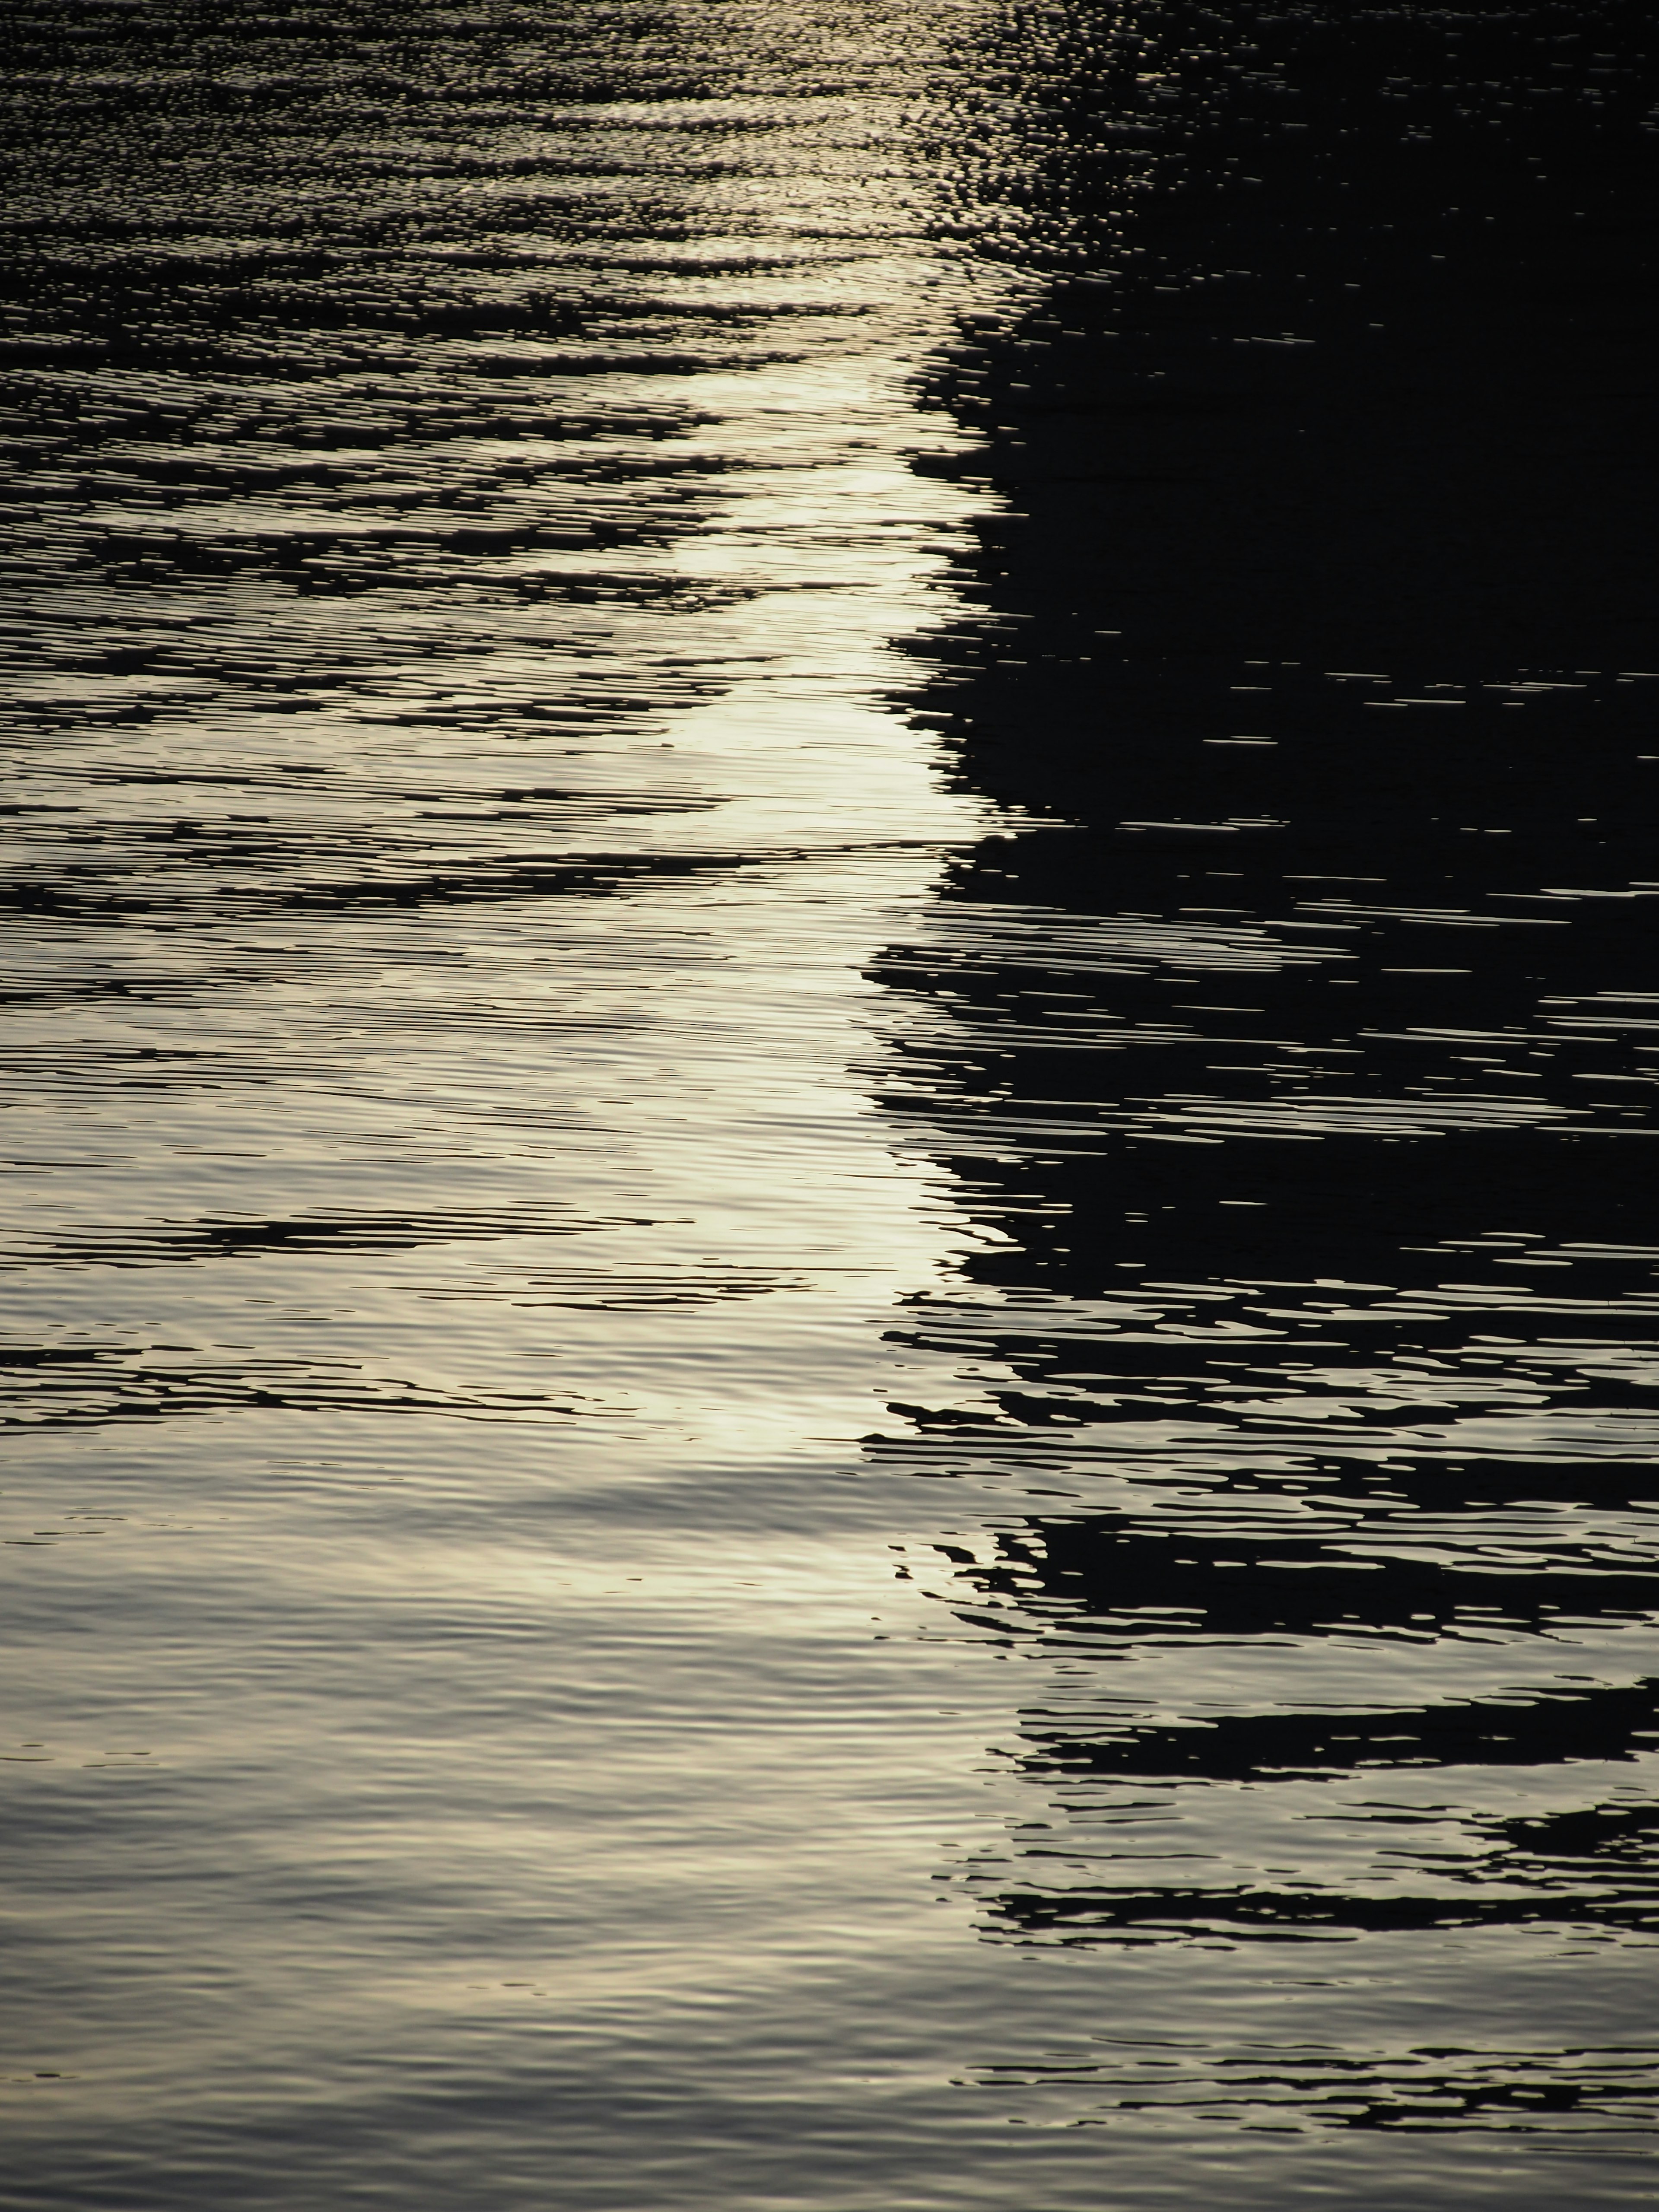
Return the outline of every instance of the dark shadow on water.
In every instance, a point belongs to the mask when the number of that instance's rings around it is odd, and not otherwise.
[[[1008,506],[963,582],[981,617],[915,649],[928,665],[911,704],[964,784],[1055,824],[988,840],[951,876],[923,941],[893,947],[873,972],[933,1019],[897,1030],[886,1105],[951,1170],[966,1213],[1005,1239],[976,1250],[957,1295],[919,1302],[896,1334],[994,1372],[963,1405],[896,1407],[874,1454],[934,1476],[967,1467],[1010,1479],[1009,1518],[970,1551],[951,1547],[941,1592],[975,1629],[1064,1664],[1064,1709],[1024,1711],[1015,1758],[1054,1823],[973,1879],[988,1935],[1077,1942],[1537,1925],[1650,1929],[1657,1860],[1638,1762],[1655,1749],[1653,1683],[1615,1648],[1659,1603],[1655,1544],[1659,1221],[1652,1152],[1659,1005],[1650,947],[1659,883],[1659,619],[1653,49],[1630,10],[1532,8],[1428,13],[1168,9],[1109,67],[1080,29],[1047,84],[1072,149],[1052,174],[1056,276],[1017,332],[950,359],[927,380],[930,400],[982,428]],[[1388,1858],[1322,1863],[1316,1825],[1299,1830],[1300,1882],[1233,1861],[1215,1794],[1350,1787],[1355,1809],[1430,1776],[1456,1840],[1422,1887]],[[1129,1815],[1128,1784],[1160,1802],[1191,1867],[1154,1886],[1054,1867]],[[1480,1775],[1579,1765],[1576,1802],[1505,1814]],[[1079,154],[1127,99],[1140,102],[1142,173]]]

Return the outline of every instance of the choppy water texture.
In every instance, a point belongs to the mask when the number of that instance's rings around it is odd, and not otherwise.
[[[6,162],[7,1227],[5,2203],[32,2212],[996,2208],[1607,2206],[1654,2199],[1656,1851],[1656,783],[1659,777],[1651,25],[1624,7],[748,5],[43,5],[12,16]]]

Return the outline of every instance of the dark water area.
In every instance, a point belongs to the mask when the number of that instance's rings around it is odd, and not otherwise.
[[[4,1539],[3,2203],[25,2212],[995,2208],[1627,2206],[1655,2201],[1657,1566],[1659,611],[1654,417],[1659,70],[1647,16],[1626,6],[507,5],[447,9],[44,5],[9,19],[1,326],[6,634]]]

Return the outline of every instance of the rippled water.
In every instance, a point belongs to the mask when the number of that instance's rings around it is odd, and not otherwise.
[[[1613,4],[1434,11],[483,3],[452,11],[45,5],[15,20],[6,165],[7,1207],[7,2202],[22,2207],[782,2208],[1632,2204],[1653,2201],[1658,1216],[1653,1170],[1659,635],[1651,549],[1655,72],[1641,16]]]

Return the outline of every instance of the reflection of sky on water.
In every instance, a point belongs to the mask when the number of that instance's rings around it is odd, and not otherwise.
[[[891,641],[937,624],[988,487],[956,473],[967,439],[912,403],[909,369],[968,305],[1001,313],[1013,280],[924,246],[934,194],[890,92],[859,84],[798,97],[783,88],[553,114],[330,146],[294,237],[287,148],[258,134],[212,178],[145,174],[101,238],[84,176],[45,219],[106,295],[160,264],[191,343],[168,348],[136,302],[107,368],[43,354],[34,399],[66,417],[33,483],[52,554],[26,609],[37,656],[21,690],[12,1093],[14,1411],[33,1431],[12,1504],[13,1639],[36,1646],[33,1701],[10,1752],[23,1910],[18,2121],[76,2201],[102,2202],[95,2162],[66,2181],[50,2076],[88,2144],[112,2127],[167,2202],[252,2186],[249,2147],[283,2139],[292,2189],[331,2192],[364,2155],[416,2201],[455,2179],[426,2124],[398,2118],[408,2083],[427,2082],[501,2180],[550,2145],[594,2202],[645,2101],[691,2166],[678,2185],[630,2184],[711,2202],[695,2145],[726,2100],[761,2097],[788,2046],[793,2094],[822,2106],[892,1990],[921,1985],[963,1938],[928,1886],[943,1846],[975,1820],[983,1722],[914,1647],[926,1601],[891,1583],[893,1495],[853,1463],[897,1365],[879,1322],[972,1240],[927,1163],[896,1154],[860,1073],[884,991],[862,972],[990,813],[943,785],[926,739],[884,697],[905,671]],[[780,72],[740,32],[720,66]],[[246,319],[217,325],[228,268]],[[532,2080],[538,2118],[499,2118]]]

